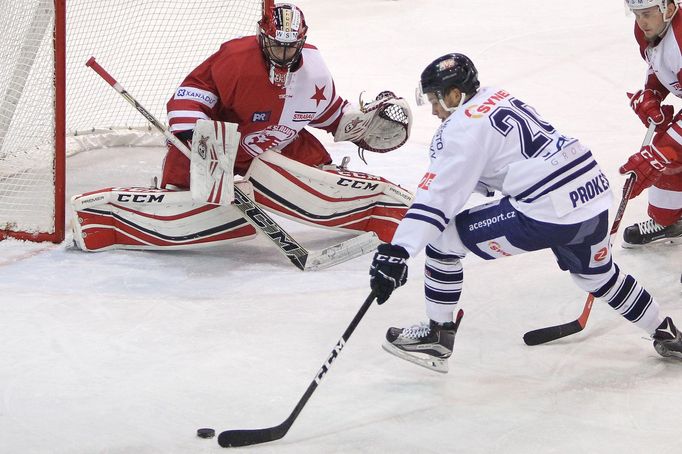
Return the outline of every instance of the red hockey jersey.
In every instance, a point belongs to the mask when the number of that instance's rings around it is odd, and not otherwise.
[[[175,133],[192,130],[196,121],[203,118],[237,123],[241,138],[235,166],[237,172],[243,171],[254,157],[273,147],[279,149],[286,155],[287,148],[295,142],[300,132],[308,125],[334,133],[347,102],[336,94],[333,80],[319,52],[314,46],[306,45],[302,53],[302,62],[298,69],[290,74],[290,81],[283,87],[272,84],[269,79],[267,66],[262,55],[256,36],[247,36],[224,43],[218,51],[202,63],[189,74],[167,104],[168,118],[171,131]]]

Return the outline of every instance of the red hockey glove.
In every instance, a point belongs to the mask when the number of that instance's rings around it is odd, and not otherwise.
[[[635,175],[635,182],[629,198],[631,199],[639,195],[645,189],[656,183],[661,176],[663,172],[676,154],[673,150],[668,147],[657,148],[651,144],[643,147],[639,152],[632,155],[625,164],[621,166],[619,170],[621,174],[632,173]]]
[[[650,118],[657,126],[655,131],[659,132],[664,131],[668,127],[674,116],[674,108],[670,105],[665,105],[661,106],[662,97],[659,92],[651,89],[640,90],[633,94],[626,93],[630,100],[630,106],[647,128],[648,127]]]

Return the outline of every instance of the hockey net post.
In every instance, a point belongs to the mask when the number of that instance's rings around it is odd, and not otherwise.
[[[590,293],[585,302],[582,313],[576,320],[566,323],[558,325],[536,329],[528,332],[524,334],[523,338],[526,345],[532,346],[542,344],[575,334],[583,330],[587,323],[594,301],[594,295]],[[635,182],[635,175],[630,173],[624,185],[622,197],[609,234],[609,242],[613,245],[613,240],[618,231]],[[656,126],[651,120],[641,147],[651,144]]]
[[[3,95],[0,105],[0,240],[10,237],[22,240],[62,242],[65,234],[65,102],[64,83],[66,76],[65,59],[66,33],[65,0],[39,0],[22,6],[12,5],[4,8],[2,22],[4,41],[0,49],[0,90]],[[46,125],[41,111],[54,112],[53,120]],[[23,14],[11,14],[15,7],[22,8]],[[35,109],[35,115],[26,115],[26,109]],[[44,91],[45,86],[54,86],[53,90]],[[55,144],[48,149],[45,142]]]

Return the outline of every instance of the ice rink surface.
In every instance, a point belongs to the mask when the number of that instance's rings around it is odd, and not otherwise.
[[[279,424],[287,417],[367,295],[370,255],[316,273],[300,273],[263,238],[217,249],[168,253],[127,251],[86,254],[73,249],[70,236],[63,245],[31,244],[15,241],[0,242],[0,453],[127,454],[222,452],[216,441],[196,438],[196,428],[260,428]],[[682,364],[660,359],[644,334],[603,303],[597,302],[584,332],[544,346],[525,347],[521,336],[528,330],[576,319],[586,297],[556,266],[552,254],[540,252],[492,262],[469,257],[464,262],[466,280],[461,305],[465,312],[448,375],[437,374],[387,355],[380,347],[387,326],[403,326],[425,319],[422,298],[422,255],[411,261],[410,280],[385,305],[371,308],[285,439],[241,450],[258,453],[528,453],[671,454],[681,452]],[[633,16],[626,16],[621,2],[574,1],[458,2],[450,0],[299,0],[310,26],[309,41],[319,47],[335,77],[337,91],[353,101],[363,89],[370,96],[389,88],[410,100],[420,72],[430,61],[447,52],[464,52],[476,62],[483,85],[498,85],[531,105],[563,132],[581,139],[590,146],[618,192],[624,181],[616,168],[640,146],[645,130],[630,110],[624,93],[641,87],[645,69],[632,36]],[[111,186],[145,185],[160,171],[163,149],[118,149],[85,152],[69,159],[68,195]],[[656,297],[663,311],[682,323],[682,248],[660,245],[641,250],[623,250],[617,244],[614,255],[621,268],[633,274]],[[413,190],[428,165],[427,146],[439,121],[414,104],[415,124],[407,146],[386,155],[367,154],[369,166],[354,158],[349,168],[380,175]],[[311,249],[333,244],[350,236],[283,221],[284,226]],[[629,204],[622,226],[645,219],[646,199],[642,196]],[[336,162],[356,150],[322,135]]]

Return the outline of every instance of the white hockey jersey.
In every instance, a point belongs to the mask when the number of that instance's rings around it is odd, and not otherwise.
[[[570,224],[582,222],[610,208],[612,201],[609,183],[589,150],[576,140],[563,135],[536,113],[534,109],[504,90],[488,87],[482,89],[471,99],[449,116],[436,131],[430,147],[430,167],[419,185],[414,203],[398,227],[392,242],[405,248],[412,257],[439,235],[461,210],[477,186],[483,185],[510,197],[511,204],[520,212],[529,217],[544,222],[559,224]]]
[[[682,98],[682,54],[680,47],[682,40],[682,15],[678,12],[673,18],[669,27],[664,36],[652,44],[648,42],[640,28],[635,23],[635,37],[640,48],[640,52],[648,65],[645,83],[645,87],[658,91],[664,96],[669,92],[678,98]]]

